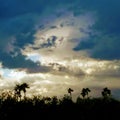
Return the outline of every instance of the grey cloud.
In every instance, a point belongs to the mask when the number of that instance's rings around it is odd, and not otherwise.
[[[31,67],[36,66],[36,64],[29,60],[24,60],[27,58],[20,53],[20,49],[24,47],[24,45],[29,44],[27,43],[32,43],[32,42],[34,39],[33,34],[34,36],[35,31],[34,27],[37,19],[38,19],[38,16],[36,14],[30,13],[19,14],[13,15],[15,11],[12,11],[11,9],[13,9],[12,6],[13,6],[12,2],[10,3],[3,3],[6,5],[2,7],[8,7],[2,10],[5,16],[2,16],[2,19],[0,21],[0,35],[1,33],[0,40],[0,51],[1,57],[0,55],[0,60],[3,64],[3,67],[14,68],[23,68],[28,67],[28,69],[31,65]],[[11,42],[13,38],[14,40],[14,42],[12,44]],[[16,5],[15,8],[19,2],[15,4],[14,5]],[[16,12],[18,12],[17,9],[18,8],[16,8]],[[12,47],[14,48],[9,48],[7,47]],[[14,58],[13,55],[14,55],[16,56]],[[8,10],[6,9],[10,9],[11,10]],[[0,6],[2,6],[1,4]],[[14,54],[18,54],[16,55]],[[7,11],[4,11],[5,10]]]
[[[34,73],[32,74],[37,73],[48,73],[53,69],[51,67],[43,66],[41,65],[33,68],[32,67],[28,69],[26,67],[26,72],[29,73]]]
[[[55,36],[51,36],[45,41],[47,42],[42,44],[41,43],[40,48],[42,48],[55,47],[55,43],[57,39],[57,37]]]
[[[48,1],[50,0],[34,0],[36,1],[31,0],[27,1],[21,0],[1,0],[0,3],[0,54],[4,56],[2,56],[0,57],[0,61],[2,61],[5,68],[6,67],[16,67],[14,68],[19,67],[28,66],[28,65],[24,65],[29,63],[29,65],[33,64],[36,64],[31,61],[29,61],[25,60],[25,56],[21,55],[20,56],[22,57],[16,56],[17,57],[12,57],[11,53],[14,54],[21,54],[20,51],[26,44],[31,43],[34,41],[34,37],[35,31],[36,33],[35,27],[38,21],[40,22],[42,17],[45,13],[47,15],[51,12],[44,12],[48,10],[52,12],[56,8],[57,8],[56,1],[54,0]],[[42,46],[51,46],[51,44],[54,44],[54,37],[52,40],[48,40],[48,41],[49,42]],[[68,1],[58,1],[57,3],[60,4],[68,3]],[[11,44],[11,38],[13,37],[15,38],[15,42]],[[14,47],[8,50],[8,45]],[[22,60],[20,59],[19,61],[19,58],[22,58]],[[12,63],[15,62],[15,64]],[[54,4],[54,8],[53,6]],[[8,59],[9,57],[9,61]],[[8,51],[9,50],[11,51]],[[8,54],[9,53],[11,54]],[[20,66],[21,65],[23,66]]]
[[[43,66],[39,64],[41,63],[30,61],[32,60],[26,59],[27,58],[23,55],[19,54],[17,56],[13,56],[13,57],[5,53],[1,54],[3,55],[0,54],[0,59],[2,62],[3,69],[4,68],[17,69],[21,71],[22,70],[27,72],[25,73],[32,73],[30,74],[37,73],[47,73],[52,70],[51,69],[50,67]]]
[[[99,59],[107,59],[111,60],[116,59],[120,59],[120,46],[119,48],[120,41],[119,43],[120,35],[119,37],[120,31],[120,23],[119,25],[120,18],[120,14],[119,7],[120,1],[118,0],[105,0],[97,1],[95,0],[91,1],[87,0],[85,1],[81,0],[76,2],[78,3],[71,8],[74,12],[75,14],[73,15],[78,15],[82,13],[80,12],[90,11],[95,12],[96,18],[96,22],[91,28],[93,29],[93,33],[91,34],[90,35],[89,39],[87,39],[79,43],[73,50],[77,51],[80,50],[87,50],[89,49],[91,51],[90,54],[91,57]],[[77,4],[81,4],[80,5],[78,8]]]
[[[38,19],[37,15],[31,14],[24,14],[26,15],[17,16],[13,18],[8,19],[3,21],[1,21],[0,26],[1,27],[0,32],[1,33],[3,37],[0,37],[1,41],[7,40],[5,41],[9,42],[9,37],[13,36],[16,37],[16,41],[19,47],[23,47],[24,45],[25,44],[31,42],[33,39],[32,35],[33,35],[35,31],[34,27],[37,17]],[[20,45],[18,44],[19,42],[23,44]]]
[[[95,48],[93,47],[96,45],[96,41],[95,39],[94,41],[92,36],[91,38],[89,38],[86,40],[82,39],[84,40],[81,40],[81,41],[78,45],[73,48],[73,50],[77,51],[82,50]]]
[[[38,45],[38,44],[35,46],[31,46],[31,48],[35,50],[39,49],[46,48],[56,47],[56,41],[58,41],[58,38],[55,36],[51,36],[47,38],[47,39],[43,37],[40,38],[41,41],[45,41],[43,42]]]
[[[22,0],[17,0],[19,1],[13,0],[1,0],[0,3],[0,19],[1,17],[0,24],[0,35],[1,33],[0,40],[0,54],[3,55],[0,60],[3,61],[3,65],[10,67],[18,67],[23,64],[20,60],[15,58],[18,56],[12,58],[11,52],[12,52],[12,54],[20,53],[20,49],[23,48],[26,44],[33,43],[34,41],[34,35],[36,31],[34,28],[38,21],[41,22],[41,19],[45,14],[49,16],[49,14],[53,13],[60,8],[65,9],[61,11],[63,12],[55,12],[57,13],[57,17],[61,16],[63,14],[64,10],[69,9],[69,10],[74,12],[74,16],[79,15],[84,12],[88,11],[92,11],[96,13],[96,17],[98,18],[96,23],[92,28],[93,30],[98,31],[104,33],[102,39],[101,37],[91,36],[89,40],[84,41],[86,42],[82,42],[75,47],[74,50],[89,49],[90,49],[90,53],[91,57],[103,59],[119,59],[120,54],[119,50],[120,51],[118,44],[119,44],[119,39],[120,37],[117,38],[111,37],[115,40],[109,40],[111,39],[107,38],[107,40],[104,39],[104,34],[108,34],[106,35],[109,36],[111,34],[114,36],[118,34],[119,34],[119,24],[118,24],[120,19],[119,4],[119,0],[113,0],[107,1],[109,0],[103,1],[105,0],[99,1],[99,2],[95,0],[91,1],[87,0],[86,1],[82,0],[75,0],[77,1],[69,0],[64,0],[58,1],[54,0],[48,1],[50,0],[35,0],[33,3],[33,0],[26,1]],[[56,36],[52,36],[52,38],[48,38],[47,42],[42,44],[40,45],[42,46],[37,46],[39,50],[39,47],[50,47],[54,46],[55,48],[55,42],[57,38],[54,37]],[[12,44],[14,47],[14,51],[8,52],[11,54],[4,53],[8,50],[5,50],[7,43],[8,45],[11,40],[10,41],[11,36],[15,38],[15,42]],[[22,59],[23,59],[24,63],[24,67],[29,65],[25,65],[28,61],[26,63],[25,57],[26,56],[21,55]],[[14,61],[20,65],[14,65],[13,66],[12,61]],[[38,26],[41,30],[44,29],[44,25],[40,26]],[[66,25],[70,26],[74,23],[65,23]],[[56,26],[51,26],[51,29],[56,29]],[[61,27],[65,26],[63,25],[65,24],[61,23]],[[36,64],[31,62],[30,60],[30,64]],[[83,30],[82,30],[81,32],[87,32]],[[9,61],[5,59],[10,58]],[[48,20],[51,19],[48,16]],[[16,59],[16,60],[11,60],[14,59]],[[106,42],[103,41],[105,40]]]
[[[33,35],[35,31],[34,28],[33,28],[36,17],[36,15],[32,15],[28,14],[30,15],[26,15],[16,16],[16,17],[4,20],[1,21],[0,26],[1,27],[0,32],[1,36],[0,37],[0,60],[3,64],[3,67],[14,68],[14,67],[17,68],[30,67],[36,66],[36,64],[31,61],[27,60],[24,59],[26,59],[25,56],[22,55],[20,51],[24,46],[25,45],[29,43],[33,43],[32,42],[34,39]],[[15,56],[15,57],[12,56],[16,55]]]
[[[27,60],[24,58],[26,57],[20,54],[18,54],[18,55],[13,57],[6,53],[0,53],[0,59],[2,62],[3,67],[7,68],[5,67],[12,68],[32,68],[37,67],[37,64],[32,62],[33,61]]]
[[[120,42],[119,37],[115,37],[111,36],[107,37],[109,36],[105,36],[100,39],[98,39],[98,41],[92,50],[92,52],[91,56],[95,58],[106,59],[112,59],[110,60],[116,59],[120,59],[120,46],[119,48]]]
[[[77,45],[74,49],[75,51],[82,50],[90,50],[89,53],[91,57],[98,59],[109,60],[120,59],[120,46],[119,48],[120,40],[119,41],[120,37],[118,36],[110,35],[112,36],[106,35],[102,35],[101,33],[101,36],[98,36],[92,37],[89,39],[85,41],[83,41]]]
[[[69,76],[73,76],[78,77],[83,76],[86,74],[79,68],[75,67],[74,69],[70,66],[69,65],[65,66],[61,64],[57,63],[52,63],[48,64],[52,67],[52,70],[49,72],[52,74],[56,75],[60,75],[64,76],[62,75],[67,76],[65,75]]]
[[[0,3],[1,13],[1,17],[4,18],[8,18],[23,14],[29,13],[32,12],[32,13],[36,12],[41,13],[41,12],[45,6],[46,5],[45,3],[43,7],[43,4],[44,0],[35,0],[34,2],[31,0],[27,1],[21,0],[16,0],[18,1],[14,0],[10,1],[12,0],[5,0],[7,1],[1,0]]]

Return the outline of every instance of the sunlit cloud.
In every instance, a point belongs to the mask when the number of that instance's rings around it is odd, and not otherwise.
[[[23,1],[17,2],[14,0],[10,3],[3,0],[3,7],[0,7],[3,14],[0,15],[2,18],[0,21],[0,64],[0,90],[7,89],[13,89],[16,84],[25,82],[30,85],[30,89],[27,90],[27,95],[49,95],[47,96],[57,95],[62,96],[63,94],[67,94],[67,88],[72,87],[74,90],[73,96],[75,97],[80,94],[80,90],[84,87],[89,87],[94,91],[89,94],[92,95],[100,95],[100,91],[104,87],[108,86],[113,90],[119,90],[120,67],[120,63],[119,30],[119,12],[118,10],[119,4],[114,6],[117,8],[111,7],[113,3],[115,4],[113,0],[109,1],[109,5],[105,4],[108,2],[101,1],[96,4],[96,1],[88,2],[90,1],[73,1],[70,3],[63,0],[59,1],[57,5],[53,2],[51,4],[39,1],[29,1],[25,2],[23,8]],[[114,16],[111,20],[111,14],[114,14]],[[5,6],[8,6],[7,10]]]
[[[83,38],[87,38],[89,36],[89,32],[91,32],[93,31],[89,28],[94,24],[94,20],[92,14],[86,14],[76,17],[74,17],[72,13],[69,13],[67,18],[64,17],[66,16],[61,16],[61,18],[54,18],[54,20],[48,24],[49,23],[41,23],[45,25],[43,30],[39,29],[35,35],[35,39],[34,44],[30,44],[26,46],[24,52],[23,50],[23,54],[29,54],[29,51],[33,52],[33,53],[37,51],[38,52],[44,56],[44,54],[50,53],[50,51],[53,51],[56,55],[58,52],[58,54],[64,51],[66,55],[67,51],[69,52],[75,52],[72,50],[75,46],[75,45],[79,43]],[[86,30],[84,31],[89,31],[88,33],[80,31],[80,28]]]
[[[68,68],[66,67],[70,67],[68,66],[71,65],[74,67],[75,66],[71,64],[73,63],[69,63],[69,61],[74,60],[77,56],[77,59],[79,59],[83,57],[84,55],[87,56],[87,53],[84,51],[78,53],[73,50],[73,49],[76,45],[77,44],[85,38],[89,37],[89,32],[91,32],[93,31],[89,28],[94,24],[94,21],[92,13],[86,13],[82,15],[75,17],[72,12],[68,12],[66,11],[63,15],[58,18],[59,17],[54,17],[52,21],[43,23],[40,23],[44,25],[44,30],[42,27],[42,29],[38,27],[38,30],[35,35],[35,40],[33,44],[29,44],[22,50],[22,54],[26,55],[28,59],[32,59],[30,60],[35,61],[40,62],[40,64],[46,66],[50,66],[53,64],[53,69],[57,69],[60,67],[58,67],[53,63],[58,63],[59,65],[68,69],[73,72],[72,67]],[[80,75],[82,73],[79,67],[78,73],[78,75],[80,71]],[[88,32],[84,32],[79,29],[84,29],[84,31],[88,31]],[[67,18],[65,17],[66,13],[68,17]],[[62,72],[66,72],[66,70],[64,69],[65,71]]]

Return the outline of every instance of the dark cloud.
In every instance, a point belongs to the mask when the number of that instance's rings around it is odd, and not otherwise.
[[[5,53],[0,53],[0,59],[2,62],[3,68],[17,69],[26,71],[28,73],[37,73],[41,72],[42,73],[46,73],[52,70],[51,69],[50,67],[40,65],[40,64],[39,62],[35,62],[35,63],[28,59],[27,60],[25,56],[20,54],[20,52],[18,55],[14,56],[10,56],[9,54]]]
[[[102,38],[98,39],[98,41],[92,50],[92,52],[91,56],[95,58],[106,59],[112,60],[113,59],[120,59],[120,46],[119,48],[120,42],[120,37],[117,37],[113,36],[115,37],[111,36],[103,36],[105,37],[100,37]]]
[[[31,43],[33,42],[34,38],[35,29],[35,25],[41,12],[43,8],[40,3],[44,1],[39,2],[41,1],[38,0],[34,1],[34,2],[30,0],[29,1],[19,0],[18,1],[14,0],[5,0],[7,1],[1,0],[0,3],[0,29],[1,27],[0,32],[0,60],[3,64],[4,67],[13,68],[26,68],[36,67],[37,65],[31,61],[30,60],[26,60],[25,56],[21,54],[20,49],[22,49],[26,44]],[[10,42],[13,41],[14,38],[14,42]],[[18,55],[15,55],[16,53]],[[14,54],[15,56],[13,57]],[[38,14],[39,12],[39,16]]]
[[[16,38],[17,43],[20,43],[18,42],[23,43],[23,42],[26,43],[31,42],[32,36],[34,34],[35,30],[34,28],[35,22],[37,18],[37,16],[32,14],[27,14],[25,15],[17,16],[13,18],[4,20],[1,21],[0,26],[1,27],[0,32],[1,33],[3,37],[0,37],[1,41],[4,41],[6,38],[6,41],[10,42],[9,41],[8,37],[9,38],[11,36],[15,36]],[[31,40],[30,38],[31,36]],[[22,47],[21,45],[20,47]]]
[[[12,0],[1,0],[0,3],[1,12],[0,16],[3,18],[9,18],[14,17],[20,15],[22,15],[28,13],[41,13],[46,4],[43,5],[44,1],[45,0],[35,0],[34,2],[31,0],[25,0],[27,1],[21,0],[16,0],[18,1],[14,0],[10,1]]]
[[[86,40],[82,40],[78,45],[73,48],[73,50],[78,51],[80,50],[91,49],[96,45],[96,41],[95,40],[94,41],[92,37],[92,39],[90,38]]]
[[[14,68],[33,68],[37,67],[37,64],[32,62],[33,61],[27,60],[24,58],[26,57],[20,54],[18,54],[18,55],[13,57],[10,55],[6,53],[0,53],[0,59],[2,62],[3,67]]]
[[[73,50],[77,51],[82,50],[90,50],[89,52],[91,57],[98,59],[105,59],[107,60],[120,59],[120,46],[119,48],[120,42],[120,37],[118,36],[113,36],[115,35],[109,36],[105,35],[101,36],[103,35],[100,36],[92,37],[89,39],[85,41],[80,42]]]
[[[51,67],[43,66],[39,66],[32,68],[32,67],[28,69],[25,69],[27,73],[34,73],[32,74],[37,73],[47,73],[51,71],[53,69]]]
[[[46,42],[41,44],[40,47],[41,48],[42,48],[55,47],[56,43],[55,43],[57,39],[57,37],[55,36],[50,36],[46,41]]]
[[[47,14],[55,10],[56,7],[60,5],[63,5],[70,2],[70,0],[58,1],[54,0],[48,1],[50,0],[34,0],[36,1],[30,0],[7,0],[0,0],[0,55],[1,53],[0,61],[2,61],[4,66],[6,67],[13,68],[25,67],[29,67],[36,64],[31,61],[25,60],[25,56],[23,56],[20,52],[21,49],[24,48],[25,45],[33,42],[34,40],[34,35],[36,31],[35,27],[38,21],[40,22],[42,17],[44,16],[44,14]],[[47,46],[51,46],[49,45],[54,44],[54,37],[52,40],[52,43],[50,42],[51,40],[48,40],[48,43],[46,43]],[[11,52],[14,54],[19,53],[20,55],[15,56],[17,57],[12,57]],[[14,42],[12,42],[13,40],[12,40],[14,36]],[[45,11],[49,11],[47,12],[45,13]],[[8,46],[10,47],[12,48],[8,48]]]
[[[62,5],[66,4],[65,5],[72,2],[72,0],[56,0],[58,1],[54,0],[33,0],[35,1],[31,0],[11,0],[13,1],[9,0],[1,0],[0,3],[0,14],[1,12],[0,17],[3,18],[10,18],[15,16],[22,15],[28,13],[36,13],[41,14],[46,8],[50,10],[50,11],[55,9],[56,8],[61,5]]]
[[[84,76],[85,75],[84,71],[80,70],[82,69],[78,67],[79,68],[75,67],[74,70],[72,70],[74,69],[70,67],[72,66],[65,66],[58,63],[51,63],[49,64],[52,69],[50,72],[51,74],[63,76],[68,76],[66,75],[70,76],[74,76],[77,77]]]
[[[0,51],[1,57],[0,55],[0,60],[3,64],[4,67],[12,68],[16,67],[15,68],[19,67],[18,68],[31,66],[31,67],[35,65],[36,64],[31,61],[25,60],[25,56],[21,55],[20,51],[24,46],[25,45],[29,43],[32,43],[34,37],[33,36],[33,35],[35,31],[33,28],[35,16],[32,15],[33,18],[30,18],[30,15],[21,15],[23,16],[19,16],[12,18],[4,20],[0,23],[0,28],[1,26],[0,32],[1,36],[0,37]],[[12,54],[20,54],[15,57],[11,57],[14,55]]]
[[[74,7],[74,11],[75,15],[78,14],[80,14],[79,11],[80,8],[83,11],[81,12],[87,11],[91,11],[95,13],[97,20],[96,18],[96,23],[94,24],[92,28],[94,32],[99,33],[99,34],[92,36],[94,35],[90,35],[89,39],[85,40],[84,40],[77,45],[73,50],[75,50],[75,51],[88,49],[91,50],[90,55],[91,57],[99,59],[120,59],[120,46],[119,48],[120,40],[120,35],[119,37],[120,31],[120,22],[119,24],[120,18],[120,14],[119,7],[120,1],[118,0],[103,0],[99,1],[93,0],[91,1],[87,0],[85,1],[81,0],[77,2],[80,4],[80,7],[76,7],[76,10]]]
[[[118,0],[103,0],[99,1],[93,0],[92,1],[86,0],[75,0],[77,1],[69,0],[37,0],[34,1],[32,0],[0,0],[0,55],[1,53],[0,61],[2,61],[4,66],[7,67],[14,68],[26,66],[27,67],[33,66],[36,64],[31,61],[26,60],[24,56],[20,53],[20,51],[26,44],[33,43],[34,41],[34,35],[36,31],[35,26],[39,20],[40,24],[41,18],[45,15],[54,14],[54,11],[58,10],[59,8],[64,10],[69,9],[67,10],[73,11],[75,16],[85,12],[93,11],[96,15],[97,21],[96,19],[96,24],[91,28],[94,29],[92,30],[101,32],[103,36],[99,38],[95,36],[93,39],[93,36],[88,40],[82,42],[74,48],[74,50],[89,49],[91,50],[91,57],[105,59],[119,59],[120,57],[120,49],[118,45],[120,43],[119,40],[120,37],[116,38],[113,36],[117,36],[120,32],[120,23],[119,25],[120,18],[120,14],[119,7],[120,1]],[[56,38],[52,37],[50,40],[48,39],[47,43],[43,44],[42,48],[43,47],[55,46],[55,42]],[[107,36],[111,35],[112,34],[112,38],[108,37],[107,40],[103,35]],[[59,12],[56,14],[58,18],[62,13],[63,12]],[[14,57],[11,54],[12,51],[12,54],[21,54]],[[15,39],[13,43],[11,43],[12,36]],[[9,49],[6,47],[10,46],[14,48]],[[51,26],[51,29],[53,29],[57,26]],[[44,24],[43,26],[40,27],[44,27]],[[48,20],[50,19],[49,17]],[[105,40],[106,42],[103,41]]]

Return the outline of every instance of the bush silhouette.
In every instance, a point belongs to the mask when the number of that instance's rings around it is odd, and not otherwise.
[[[83,95],[83,98],[77,97],[76,101],[74,101],[72,100],[70,95],[66,94],[62,96],[64,97],[58,99],[58,97],[56,96],[51,97],[37,96],[33,96],[33,97],[19,100],[16,100],[16,96],[14,96],[13,91],[9,91],[3,92],[0,96],[0,120],[8,120],[13,119],[11,120],[21,119],[19,120],[26,119],[51,119],[73,119],[88,120],[114,120],[119,118],[120,110],[120,101],[108,96],[112,95],[111,94],[111,91],[107,88],[108,89],[104,88],[102,92],[101,90],[101,94],[103,92],[102,96],[98,98],[90,98],[82,99],[86,97]],[[90,90],[86,88],[83,88],[89,92],[90,92]],[[106,98],[106,96],[109,97],[110,98],[108,99],[103,99],[104,97]],[[88,93],[83,93],[87,96],[88,96]],[[81,93],[85,92],[83,91],[83,89]]]

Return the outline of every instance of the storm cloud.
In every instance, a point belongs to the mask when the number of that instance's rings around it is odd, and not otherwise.
[[[57,2],[54,0],[48,1],[50,0],[35,0],[33,3],[33,0],[26,0],[28,1],[20,0],[1,0],[0,3],[0,52],[1,58],[0,56],[0,61],[3,62],[3,66],[10,68],[18,67],[18,68],[24,65],[26,66],[36,64],[31,61],[25,60],[26,56],[22,55],[21,51],[24,47],[26,45],[34,42],[34,35],[36,31],[37,28],[36,27],[38,23],[38,21],[41,22],[41,17],[42,19],[44,15],[48,15],[54,11],[59,6],[64,6],[68,4],[69,4],[70,1],[69,0],[61,1],[57,1]],[[22,58],[22,61],[20,61],[21,59],[19,59],[20,57]],[[14,61],[16,65],[12,64]],[[14,53],[15,57],[12,57]],[[10,58],[8,63],[8,58]],[[19,63],[18,65],[16,64]],[[12,52],[12,56],[11,54]]]
[[[32,2],[32,0],[27,1],[21,0],[15,1],[17,0],[11,0],[13,1],[8,0],[4,1],[5,0],[1,0],[0,3],[0,60],[3,64],[4,67],[13,68],[23,68],[37,66],[36,64],[29,60],[26,60],[26,56],[25,56],[21,54],[21,50],[26,44],[31,43],[34,41],[34,36],[33,36],[36,30],[35,31],[35,26],[37,21],[40,16],[41,13],[44,9],[46,5],[43,1],[35,0],[37,1]]]
[[[24,47],[24,45],[33,41],[33,35],[35,30],[34,29],[34,25],[37,17],[35,14],[31,14],[30,11],[24,11],[23,8],[26,9],[26,7],[22,5],[22,1],[15,2],[14,0],[12,1],[7,0],[5,1],[0,1],[1,2],[0,7],[1,11],[0,9],[0,28],[0,60],[3,64],[4,67],[13,68],[19,68],[24,67],[24,68],[29,66],[37,66],[33,62],[29,60],[25,60],[25,56],[22,55],[21,52],[20,53],[22,47]]]
[[[19,67],[21,66],[19,57],[21,56],[23,58],[22,60],[22,64],[24,61],[24,65],[29,63],[30,64],[36,64],[31,61],[24,60],[26,56],[22,55],[21,50],[22,49],[28,44],[33,43],[35,39],[34,35],[38,29],[37,26],[43,19],[43,17],[47,15],[54,14],[58,9],[58,8],[62,10],[56,14],[57,17],[61,16],[65,11],[65,10],[72,11],[75,17],[76,16],[80,15],[86,12],[93,12],[96,16],[96,22],[91,28],[94,32],[90,33],[90,37],[85,40],[84,40],[74,47],[73,50],[76,51],[89,49],[90,51],[89,53],[91,57],[101,59],[120,59],[119,37],[118,35],[120,32],[119,26],[120,17],[119,4],[119,0],[112,0],[108,1],[108,0],[105,1],[103,0],[96,3],[96,0],[88,1],[90,0],[76,0],[75,2],[71,0],[58,0],[56,3],[56,0],[35,0],[34,2],[31,0],[27,1],[21,0],[15,1],[17,0],[11,0],[13,1],[7,0],[1,0],[0,3],[0,55],[1,53],[0,61],[4,63],[2,64],[6,67]],[[14,65],[7,61],[7,58],[10,58],[9,61],[14,61],[19,64],[14,66]],[[48,43],[42,45],[45,47],[46,46],[50,46],[51,44],[48,40]],[[85,33],[87,31],[81,30]],[[49,20],[53,18],[48,18],[48,20]],[[54,29],[52,25],[51,29]],[[54,44],[54,41],[52,41],[52,44]],[[16,55],[13,58],[12,55]],[[61,27],[63,26],[61,23]],[[11,65],[8,64],[10,63]]]
[[[94,32],[89,38],[90,39],[86,39],[86,41],[83,41],[78,44],[73,50],[77,51],[82,50],[90,50],[89,53],[91,57],[99,59],[108,59],[106,60],[120,59],[120,46],[119,48],[120,40],[120,35],[119,37],[120,31],[120,22],[119,24],[120,18],[120,14],[119,7],[120,1],[118,0],[109,0],[103,1],[105,0],[98,1],[94,1],[96,0],[90,1],[87,0],[85,1],[82,0],[78,2],[81,3],[81,9],[83,9],[87,11],[94,11],[96,15],[97,21],[96,19],[96,23],[92,26],[92,28]],[[76,10],[75,12],[77,12]]]

